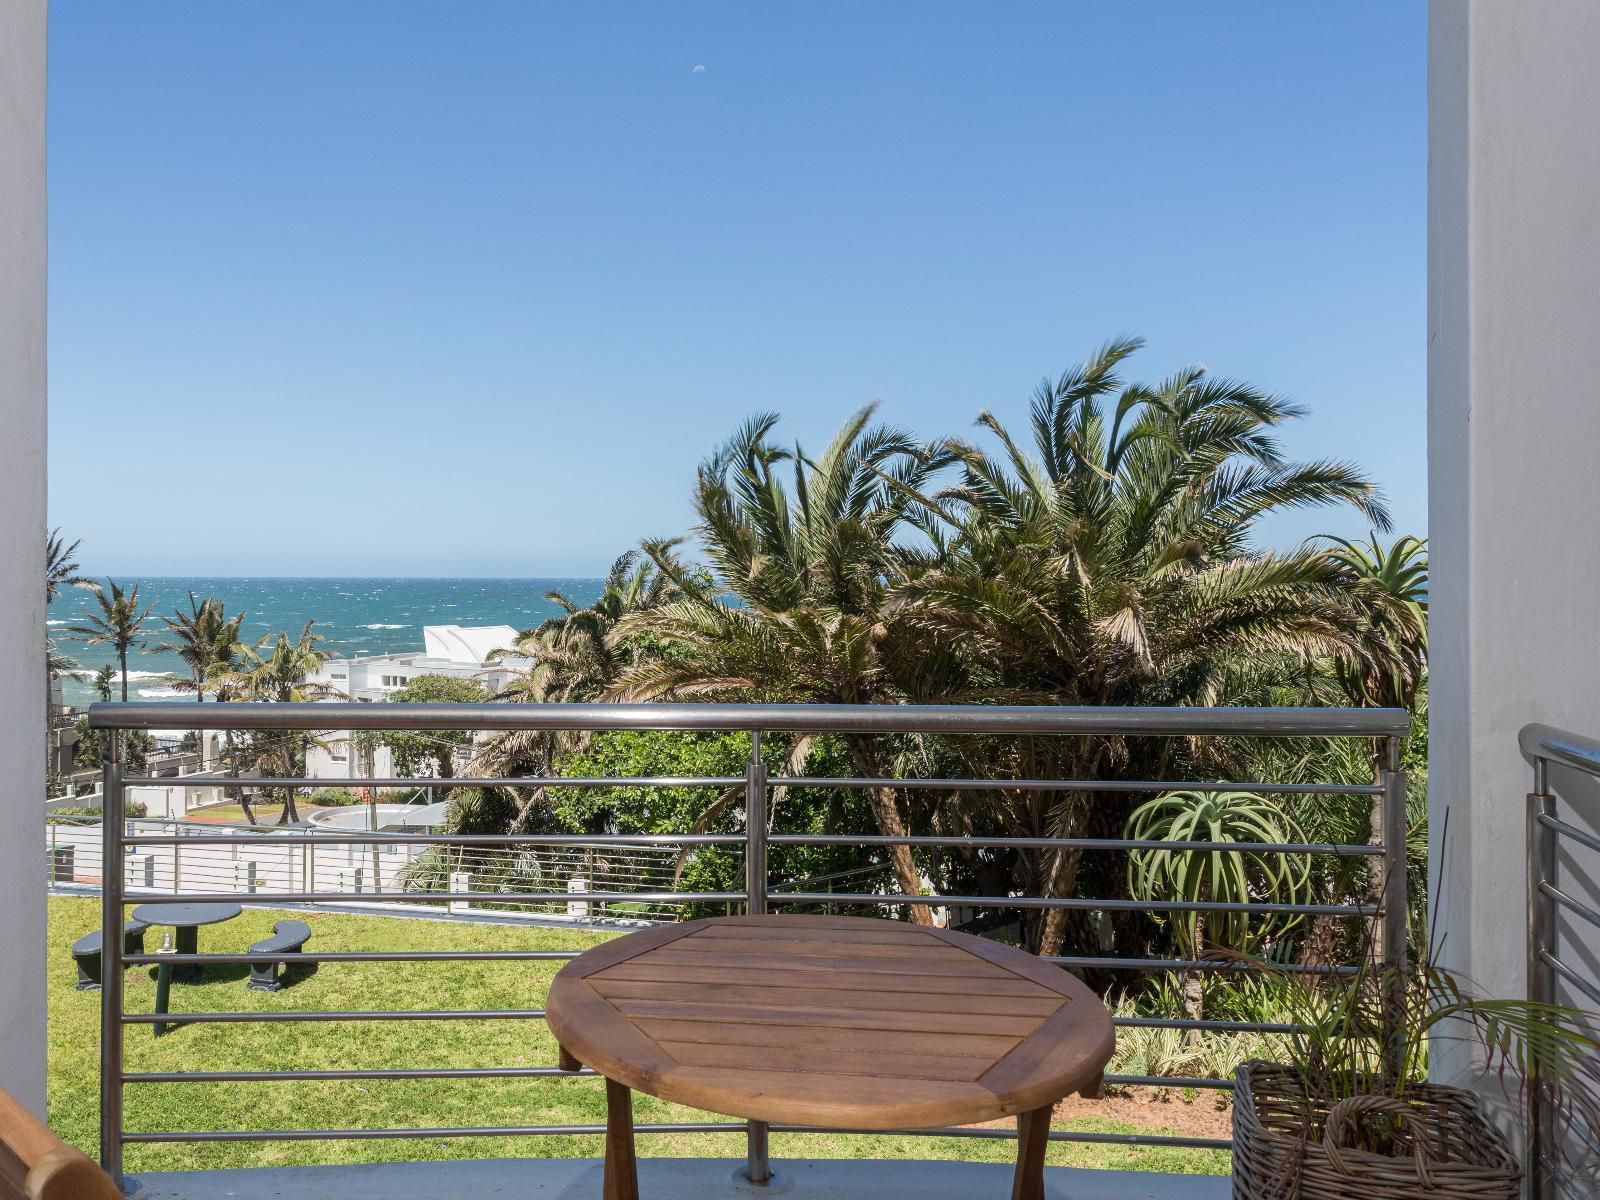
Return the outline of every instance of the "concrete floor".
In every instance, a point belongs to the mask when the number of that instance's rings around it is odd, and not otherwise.
[[[598,1160],[506,1159],[500,1160],[373,1164],[146,1174],[128,1179],[128,1193],[137,1200],[396,1200],[600,1200],[602,1167]],[[1003,1200],[1011,1194],[1011,1168],[1005,1165],[916,1161],[781,1160],[775,1187],[755,1188],[734,1178],[735,1162],[715,1160],[640,1159],[639,1167],[641,1200],[756,1200],[761,1196],[824,1200]],[[1226,1200],[1232,1193],[1229,1179],[1220,1177],[1047,1168],[1045,1178],[1049,1200]]]

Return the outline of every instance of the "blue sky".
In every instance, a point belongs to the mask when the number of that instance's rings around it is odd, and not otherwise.
[[[1118,332],[1149,338],[1131,373],[1151,379],[1192,361],[1292,396],[1314,412],[1285,438],[1292,454],[1356,459],[1384,486],[1402,531],[1425,531],[1425,8],[1424,3],[565,4],[368,0],[132,4],[55,0],[50,17],[51,520],[83,540],[86,568],[126,573],[592,575],[641,537],[685,530],[693,466],[748,413],[779,410],[788,435],[816,447],[861,403],[927,436],[968,432],[980,407],[1022,427],[1030,388]],[[1326,530],[1364,533],[1359,517],[1309,512],[1273,520],[1263,532],[1278,544]]]

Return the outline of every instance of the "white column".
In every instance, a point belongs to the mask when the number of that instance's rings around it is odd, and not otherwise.
[[[45,867],[43,811],[45,763],[44,585],[46,407],[45,0],[7,0],[0,4],[0,914],[0,1015],[0,1085],[42,1114],[45,1071]]]
[[[1432,593],[1430,796],[1433,853],[1446,961],[1495,995],[1525,995],[1524,800],[1532,775],[1515,741],[1520,726],[1534,720],[1600,736],[1600,70],[1600,5],[1591,0],[1434,0],[1430,14],[1428,395]],[[1460,1049],[1440,1047],[1439,1077],[1456,1077],[1465,1066]],[[1439,846],[1447,809],[1449,845]]]

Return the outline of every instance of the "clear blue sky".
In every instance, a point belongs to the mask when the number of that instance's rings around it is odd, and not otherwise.
[[[863,402],[926,435],[966,433],[981,406],[1022,425],[1030,388],[1117,332],[1149,338],[1134,372],[1151,379],[1192,361],[1290,395],[1314,410],[1286,439],[1294,454],[1356,459],[1385,487],[1402,531],[1425,530],[1425,3],[555,4],[382,0],[128,3],[53,0],[50,50],[51,520],[84,540],[85,566],[102,573],[592,575],[641,537],[684,531],[694,464],[752,410],[782,411],[787,433],[814,447]],[[1364,532],[1358,518],[1309,514],[1274,521],[1265,532],[1281,544],[1327,529]]]

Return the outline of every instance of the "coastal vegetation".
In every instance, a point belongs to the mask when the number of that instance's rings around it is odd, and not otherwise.
[[[531,663],[496,700],[509,703],[699,700],[770,702],[1109,705],[1377,705],[1410,709],[1412,896],[1421,904],[1425,854],[1427,566],[1426,543],[1408,535],[1386,542],[1389,516],[1375,484],[1352,463],[1289,460],[1279,439],[1305,412],[1279,395],[1190,366],[1147,384],[1125,376],[1140,341],[1119,338],[1036,389],[1021,424],[981,411],[975,437],[922,437],[858,410],[818,454],[783,439],[775,413],[751,417],[705,459],[692,479],[693,528],[648,539],[618,558],[591,604],[552,591],[558,615],[523,633],[509,652]],[[853,890],[925,894],[1312,899],[1329,905],[1364,898],[1379,882],[1370,863],[1341,855],[1272,863],[1249,842],[1367,842],[1378,815],[1369,797],[1206,795],[1175,784],[1171,792],[1114,795],[1009,787],[963,795],[903,788],[774,790],[773,821],[784,830],[904,834],[1170,838],[1205,822],[1226,828],[1239,849],[1132,858],[1075,849],[858,848],[772,858],[779,879],[849,874]],[[938,777],[1371,782],[1376,748],[1325,740],[827,736],[768,737],[762,749],[775,774]],[[1044,954],[1198,957],[1210,948],[1264,952],[1310,964],[1348,961],[1362,949],[1358,923],[1331,916],[1293,925],[1164,919],[1134,907],[1101,915],[1069,910],[977,912],[982,926]],[[736,832],[742,819],[735,789],[528,789],[455,789],[450,821],[461,831]],[[512,731],[473,744],[472,774],[485,776],[684,772],[741,774],[748,738],[691,734]],[[325,655],[313,627],[246,645],[218,600],[193,597],[162,624],[189,673],[174,686],[222,701],[332,698],[304,681]],[[1364,541],[1322,536],[1282,549],[1262,545],[1262,519],[1285,510],[1340,508],[1357,514],[1374,532]],[[308,737],[237,735],[223,751],[229,769],[291,775],[303,765]],[[450,776],[465,735],[433,732],[384,735],[400,769]],[[122,667],[149,613],[110,583],[94,633],[122,645]],[[679,886],[726,886],[734,861],[708,849],[680,863]],[[394,700],[466,701],[484,698],[473,683],[422,676]],[[1225,988],[1191,971],[1176,996],[1190,1016],[1230,1003]],[[1138,978],[1097,968],[1089,979],[1103,990],[1128,989]],[[907,918],[934,920],[932,904],[909,903]],[[289,794],[279,820],[297,817]]]

